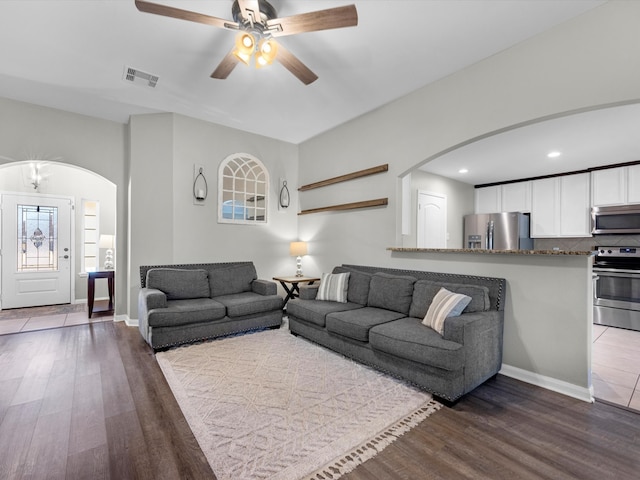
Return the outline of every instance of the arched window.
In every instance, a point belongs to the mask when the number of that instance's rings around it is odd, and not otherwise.
[[[244,153],[236,153],[227,157],[220,165],[218,177],[218,222],[225,223],[255,224],[267,222],[267,205],[269,180],[267,171],[261,161],[252,155]]]

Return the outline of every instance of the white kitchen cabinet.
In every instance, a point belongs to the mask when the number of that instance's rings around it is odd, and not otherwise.
[[[475,213],[521,212],[531,212],[531,181],[525,181],[507,184],[480,188],[475,190]]]
[[[491,187],[486,187],[475,189],[475,213],[497,213],[501,211],[501,186],[489,186]]]
[[[590,175],[585,173],[532,181],[531,236],[535,238],[552,237],[586,237],[591,236],[589,219],[590,207],[589,183]]]
[[[640,203],[640,164],[626,167],[627,169],[627,197],[628,203]]]
[[[532,195],[531,222],[530,229],[532,238],[556,237],[559,236],[560,230],[560,184],[557,177],[532,181]]]
[[[560,236],[567,237],[576,237],[591,236],[590,230],[590,177],[589,173],[560,176]]]
[[[597,206],[620,205],[640,203],[640,165],[633,165],[629,166],[619,167],[609,169],[597,170],[592,172],[592,205]]]
[[[592,206],[620,205],[626,203],[626,179],[627,175],[625,167],[613,168],[593,171],[591,174],[592,188]]]
[[[502,190],[501,194],[502,202],[502,212],[531,212],[531,181],[523,181],[502,185]]]

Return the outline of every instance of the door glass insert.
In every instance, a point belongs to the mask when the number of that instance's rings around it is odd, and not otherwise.
[[[58,207],[17,204],[17,209],[18,263],[17,268],[18,272],[47,271],[54,271],[58,269]]]

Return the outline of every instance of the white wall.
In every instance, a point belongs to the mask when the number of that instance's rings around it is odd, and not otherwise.
[[[126,313],[126,294],[125,267],[127,260],[126,240],[127,236],[126,211],[127,197],[126,178],[127,162],[125,151],[127,142],[125,126],[117,123],[7,99],[0,98],[0,166],[35,158],[50,160],[83,168],[96,173],[116,186],[116,228],[117,234],[116,259],[116,314]],[[83,284],[76,282],[77,295]],[[50,182],[56,181],[52,177]],[[61,189],[58,193],[63,194]]]
[[[297,204],[298,150],[295,145],[186,117],[172,114],[133,116],[130,123],[131,139],[131,198],[130,213],[131,223],[130,316],[137,319],[137,294],[139,286],[139,265],[236,261],[254,261],[259,277],[269,279],[275,275],[294,273],[295,260],[288,256],[289,242],[297,239],[297,212],[294,206],[285,210],[277,210],[278,178],[287,178],[293,205]],[[217,218],[218,167],[228,155],[239,152],[252,154],[263,162],[270,175],[270,186],[267,223],[255,225],[218,224]],[[192,192],[194,164],[204,165],[209,193],[204,205],[194,205]]]
[[[387,196],[391,202],[387,208],[306,215],[299,220],[300,236],[317,244],[317,250],[313,255],[316,272],[328,271],[333,265],[345,262],[373,265],[397,266],[400,262],[386,251],[386,247],[401,246],[398,212],[398,179],[418,164],[470,139],[516,124],[560,113],[640,99],[640,62],[635,61],[640,38],[637,20],[640,16],[640,2],[613,1],[517,46],[511,48],[300,145],[300,185],[389,162],[389,173],[300,194],[301,209],[313,208],[328,203],[342,203]],[[569,304],[576,311],[583,311],[592,299],[586,288],[572,294],[571,305],[554,296],[546,299],[547,286],[526,281],[526,294],[541,301],[532,305],[538,315],[576,333],[560,346],[542,340],[543,334],[527,335],[514,345],[514,337],[506,338],[504,362],[513,365],[527,365],[541,375],[560,376],[582,384],[588,376],[589,362],[582,363],[582,372],[558,371],[571,355],[583,356],[587,328],[584,318],[562,315]],[[530,333],[530,315],[515,307],[505,317],[510,329]],[[412,258],[412,266],[430,270],[448,270],[450,265],[432,257]],[[488,274],[501,272],[487,263],[474,269]],[[504,275],[516,275],[519,269],[503,270]],[[551,264],[539,267],[551,275]],[[580,286],[591,280],[578,278]],[[549,330],[540,325],[540,332]],[[580,276],[588,274],[585,267]]]

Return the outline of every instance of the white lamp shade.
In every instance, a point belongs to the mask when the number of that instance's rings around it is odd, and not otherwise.
[[[100,235],[99,244],[99,248],[113,249],[114,248],[115,240],[115,236],[113,235]]]
[[[293,256],[302,256],[307,255],[307,242],[297,241],[299,242],[291,242],[290,245],[290,255]]]

